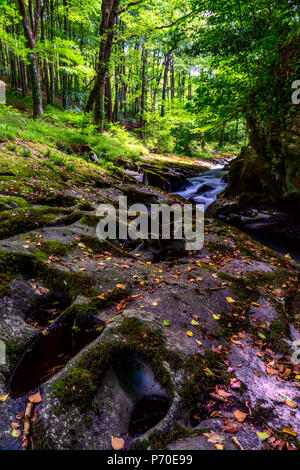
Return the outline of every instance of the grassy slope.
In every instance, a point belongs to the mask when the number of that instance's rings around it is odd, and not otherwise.
[[[31,143],[35,143],[42,152],[45,151],[44,156],[50,157],[44,149],[49,146],[54,160],[55,153],[61,157],[61,153],[65,153],[65,158],[70,159],[70,156],[82,155],[89,161],[88,152],[86,150],[92,149],[97,156],[101,167],[111,172],[117,172],[118,170],[114,164],[119,158],[138,159],[143,155],[147,155],[148,151],[142,144],[124,130],[116,126],[112,128],[112,131],[99,135],[87,116],[81,113],[73,112],[64,112],[54,108],[47,108],[43,122],[34,121],[28,117],[27,113],[21,113],[14,108],[4,106],[0,106],[0,142],[17,141],[18,152],[22,152],[22,142]],[[24,155],[28,154],[28,145],[24,145]],[[10,144],[8,150],[14,152],[14,146]]]

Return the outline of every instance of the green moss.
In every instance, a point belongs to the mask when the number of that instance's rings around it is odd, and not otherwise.
[[[10,210],[15,208],[24,207],[28,207],[28,203],[25,199],[11,196],[7,196],[3,197],[0,197],[0,212]]]
[[[101,240],[101,241],[97,238],[92,236],[86,235],[81,235],[78,243],[82,243],[92,250],[95,253],[103,253],[104,251],[109,252],[116,257],[127,258],[127,257],[134,258],[134,257],[125,251],[117,247],[111,243],[107,240]]]
[[[47,441],[46,436],[46,429],[43,423],[40,419],[36,419],[38,420],[33,421],[31,425],[31,433],[32,445],[31,450],[54,450],[53,446]]]
[[[7,211],[0,213],[0,239],[8,238],[18,234],[27,232],[31,230],[40,228],[46,225],[48,226],[55,225],[68,225],[77,221],[81,216],[65,209],[57,209],[43,208],[41,209],[31,208],[29,209],[21,209],[17,211]]]
[[[33,255],[16,253],[16,254],[0,252],[0,273],[2,273],[6,280],[1,286],[0,295],[8,289],[11,279],[22,274],[26,277],[34,277],[43,280],[48,288],[59,291],[68,298],[72,298],[74,299],[80,294],[87,296],[92,296],[94,292],[93,288],[95,284],[94,280],[85,274],[73,272],[69,273],[48,264],[37,258]]]
[[[19,276],[20,274],[18,261],[18,257],[13,254],[0,252],[0,298],[10,294],[10,283],[13,278]]]
[[[78,209],[84,211],[93,211],[94,209],[94,208],[90,202],[89,201],[85,201],[83,202],[78,205]]]
[[[41,241],[40,244],[41,244],[40,249],[43,252],[49,255],[61,256],[65,256],[72,248],[71,246],[58,241]]]
[[[205,400],[208,390],[212,388],[217,384],[224,382],[227,377],[225,364],[223,362],[224,356],[208,350],[206,350],[204,356],[197,354],[189,356],[184,362],[183,368],[189,373],[189,377],[184,384],[179,393],[183,399],[186,406],[190,407],[194,407],[198,401]]]
[[[115,330],[116,335],[120,335],[120,340],[100,344],[87,352],[78,360],[76,364],[62,380],[57,381],[53,384],[54,392],[54,396],[60,400],[60,409],[67,408],[73,404],[83,411],[91,407],[94,396],[100,385],[104,374],[111,365],[122,358],[125,353],[138,353],[153,369],[155,377],[168,392],[170,396],[173,396],[174,387],[171,378],[170,374],[166,369],[163,362],[164,360],[169,363],[171,367],[179,367],[180,359],[176,355],[165,349],[162,337],[151,329],[141,321],[134,318],[125,318],[121,326]]]
[[[6,354],[9,361],[10,368],[11,367],[13,367],[17,362],[17,361],[21,355],[24,351],[24,347],[22,345],[21,347],[14,344],[6,343]]]
[[[205,247],[210,251],[223,254],[229,256],[233,254],[234,252],[233,248],[232,248],[224,243],[220,242],[212,242],[208,241],[206,242],[205,243]]]
[[[136,440],[133,446],[134,450],[145,450],[149,449],[154,450],[166,450],[167,446],[172,442],[181,439],[185,439],[190,437],[194,437],[201,436],[205,433],[211,431],[205,428],[199,429],[188,429],[181,427],[177,422],[172,426],[172,430],[166,431],[155,431],[151,433],[147,440]]]
[[[37,198],[35,201],[37,204],[44,205],[51,207],[70,207],[74,206],[78,203],[78,199],[75,197],[69,195],[61,194],[54,194],[52,195],[45,195],[47,196]]]
[[[83,225],[95,228],[99,222],[100,220],[100,218],[94,215],[88,214],[90,215],[85,215],[80,219],[80,223]]]
[[[44,281],[47,286],[55,290],[57,290],[74,299],[80,294],[87,296],[93,296],[93,288],[95,281],[90,277],[81,273],[63,271],[45,263],[39,260],[34,260],[34,269],[35,275]]]

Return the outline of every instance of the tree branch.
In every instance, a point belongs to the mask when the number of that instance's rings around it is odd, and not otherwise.
[[[191,16],[194,12],[191,12],[178,19],[172,23],[168,25],[157,26],[155,29],[159,30],[162,29],[170,28],[182,21]]]
[[[130,3],[119,10],[118,10],[117,14],[119,15],[123,13],[133,6],[137,5],[144,2],[146,0],[139,0],[131,2]]]

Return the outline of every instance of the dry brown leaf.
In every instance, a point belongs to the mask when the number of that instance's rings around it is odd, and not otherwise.
[[[126,289],[125,285],[121,284],[117,284],[116,287],[117,289],[122,290],[126,290]]]
[[[237,410],[234,412],[234,416],[236,420],[240,423],[244,422],[246,419],[248,415],[248,414],[243,412],[239,410]]]
[[[113,450],[122,450],[125,446],[125,440],[121,438],[114,438],[112,435],[111,442],[111,443]]]
[[[204,435],[208,440],[208,442],[210,442],[214,444],[223,444],[225,437],[221,435],[218,435],[216,432],[212,431],[208,432],[210,433],[204,433]]]
[[[223,397],[223,398],[227,398],[233,395],[229,393],[224,390],[219,388],[219,386],[217,386],[215,387],[217,395]]]
[[[296,409],[298,406],[296,403],[290,400],[287,400],[285,401],[286,405],[287,405],[291,408]]]
[[[18,429],[20,427],[20,423],[16,422],[11,422],[11,425],[12,429]]]
[[[35,393],[37,394],[32,395],[29,397],[29,401],[34,404],[38,404],[39,403],[43,400],[42,399],[40,392]]]
[[[278,375],[278,370],[275,369],[267,365],[265,368],[268,375]]]

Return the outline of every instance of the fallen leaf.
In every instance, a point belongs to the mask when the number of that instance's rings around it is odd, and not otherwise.
[[[215,446],[216,449],[219,450],[224,450],[224,446],[225,445],[216,443]]]
[[[164,320],[163,323],[164,326],[170,326],[170,321],[168,320]]]
[[[239,450],[244,450],[242,446],[236,437],[234,437],[236,436],[232,437],[232,440],[235,444]]]
[[[231,297],[226,297],[226,301],[229,303],[235,303],[235,300]]]
[[[265,368],[268,375],[278,375],[278,371],[275,369],[267,365]]]
[[[299,436],[297,435],[299,434],[295,431],[289,426],[285,426],[282,431],[283,432],[287,434],[289,434],[295,437]]]
[[[112,435],[111,439],[111,443],[113,450],[122,450],[125,446],[125,440],[121,438],[114,438]]]
[[[294,402],[292,401],[287,399],[285,402],[287,406],[289,406],[291,408],[295,409],[299,406]]]
[[[20,427],[20,423],[16,422],[11,422],[11,425],[12,429],[18,429]]]
[[[225,420],[224,423],[224,425],[221,430],[223,432],[232,433],[236,433],[238,430],[238,425],[237,425],[233,423],[228,420]]]
[[[37,393],[30,396],[29,397],[29,401],[32,403],[37,404],[41,402],[42,400],[42,398],[40,392],[37,392]]]
[[[225,437],[221,435],[218,435],[216,432],[212,431],[208,432],[210,433],[204,433],[204,435],[208,440],[208,442],[210,442],[214,444],[223,444]]]
[[[234,412],[234,416],[236,420],[240,423],[244,422],[246,419],[248,415],[248,414],[243,412],[239,410],[237,410]]]
[[[271,436],[266,432],[256,432],[257,435],[259,439],[263,441],[269,438]]]
[[[222,389],[221,389],[217,386],[215,387],[217,395],[222,397],[224,398],[228,398],[233,395],[229,393]]]
[[[2,403],[6,401],[8,399],[9,395],[10,394],[5,394],[7,395],[0,395],[0,402]]]
[[[234,378],[233,377],[230,381],[230,387],[233,389],[237,389],[241,388],[241,382],[238,380]]]
[[[14,429],[13,429],[12,433],[12,437],[17,438],[19,438],[20,434],[20,430]]]
[[[193,337],[194,335],[195,334],[191,331],[187,331],[186,334],[187,335],[190,337]]]
[[[122,284],[117,284],[116,287],[117,289],[122,290],[126,290],[126,286]]]

